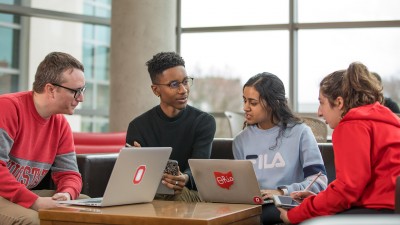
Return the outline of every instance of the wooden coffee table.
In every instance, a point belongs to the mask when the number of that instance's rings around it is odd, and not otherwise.
[[[142,225],[170,224],[177,225],[186,225],[190,224],[197,225],[226,225],[224,224],[234,225],[238,224],[243,225],[260,225],[261,206],[257,205],[236,204],[214,203],[188,203],[175,201],[152,201],[154,202],[148,203],[108,207],[101,208],[95,207],[88,207],[74,206],[62,207],[44,210],[40,210],[39,214],[41,225],[56,225],[77,224],[81,225],[96,224],[119,224]]]

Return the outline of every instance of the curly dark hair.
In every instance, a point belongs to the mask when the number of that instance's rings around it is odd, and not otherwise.
[[[278,144],[278,139],[282,136],[289,124],[293,124],[290,127],[294,126],[303,122],[299,117],[295,116],[291,110],[288,105],[287,99],[285,96],[285,88],[283,83],[276,75],[267,72],[263,72],[256,75],[250,78],[245,84],[243,88],[248,87],[254,87],[260,95],[260,104],[267,104],[262,106],[266,108],[268,105],[271,110],[272,115],[271,120],[272,123],[277,125],[281,122],[281,127],[274,146],[269,149],[273,150]]]
[[[152,83],[157,83],[157,76],[167,69],[177,66],[181,66],[185,67],[185,62],[181,56],[174,52],[161,52],[153,56],[153,58],[146,62]]]

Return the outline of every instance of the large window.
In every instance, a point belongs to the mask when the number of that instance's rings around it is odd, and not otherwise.
[[[382,76],[385,94],[399,103],[400,67],[400,4],[399,0],[338,0],[334,1],[306,0],[178,0],[180,8],[177,49],[185,59],[188,72],[196,78],[190,97],[191,104],[209,112],[242,111],[242,85],[252,76],[261,72],[271,72],[280,77],[285,84],[286,94],[293,109],[298,112],[315,113],[317,109],[318,84],[325,75],[339,69],[345,69],[352,61],[360,61]],[[49,51],[67,51],[84,63],[87,86],[85,101],[69,120],[74,130],[85,131],[108,131],[108,120],[110,96],[109,84],[110,28],[111,0],[31,0],[27,1],[13,0],[0,0],[0,48],[0,94],[31,89],[34,75],[37,65]],[[3,10],[4,4],[11,5],[12,9]],[[32,13],[29,9],[36,9]]]
[[[400,8],[400,4],[398,0],[336,0],[332,1],[310,0],[298,0],[298,18],[300,23],[330,22],[373,21],[385,21],[400,20],[400,16],[399,12]]]
[[[79,112],[86,113],[82,118],[82,131],[103,132],[107,132],[109,129],[108,115],[109,111],[110,96],[109,85],[109,73],[110,37],[110,27],[90,24],[83,24],[83,62],[85,66],[85,74],[87,86],[84,105],[82,103],[82,108]],[[84,8],[84,14],[89,15],[110,18],[111,10],[110,1],[104,0],[99,1],[85,1]]]
[[[309,0],[231,0],[223,1],[201,0],[181,0],[181,32],[179,50],[186,62],[188,71],[200,78],[211,77],[219,77],[219,82],[235,79],[240,80],[239,88],[225,88],[216,94],[210,95],[206,102],[241,101],[241,87],[250,76],[266,71],[274,73],[282,79],[285,85],[287,96],[292,107],[295,111],[303,113],[316,113],[318,105],[318,95],[319,83],[324,76],[338,69],[346,69],[351,62],[359,61],[368,66],[370,70],[379,73],[383,79],[384,93],[399,102],[400,96],[394,87],[400,85],[400,26],[400,0],[341,0],[331,1]],[[217,111],[222,109],[204,103],[205,99],[199,99],[195,83],[191,99],[195,105],[205,110]],[[242,111],[236,104],[232,104],[221,110]],[[212,81],[211,85],[221,85]]]
[[[11,14],[0,13],[0,94],[8,93],[13,92],[17,92],[19,88],[20,81],[19,58],[19,51],[20,29],[21,28],[20,21],[20,16],[15,15]],[[0,3],[15,4],[19,4],[19,2],[9,1],[0,0]]]
[[[396,93],[385,87],[390,86],[390,82],[394,80],[400,81],[400,66],[399,62],[400,58],[400,28],[355,28],[353,29],[335,29],[301,30],[299,32],[299,96],[299,110],[305,112],[316,111],[319,83],[324,76],[336,70],[347,68],[351,61],[359,61],[365,64],[370,70],[378,73],[383,77],[384,89],[385,94],[397,100],[400,96],[396,96]]]
[[[279,24],[288,23],[289,19],[288,1],[282,0],[216,0],[182,0],[182,27],[214,27],[229,26],[248,25],[271,24]]]
[[[182,34],[181,53],[186,61],[186,67],[189,74],[193,75],[196,79],[192,89],[192,94],[191,98],[192,104],[206,111],[213,112],[221,112],[226,110],[241,111],[242,107],[242,85],[252,76],[262,72],[270,72],[280,76],[287,87],[289,83],[288,56],[288,35],[287,31],[279,31],[275,32],[267,31],[253,31],[251,32],[228,32],[206,33],[192,34],[194,33]],[[212,88],[212,95],[209,94],[210,90],[205,89],[197,84],[203,79],[208,88]],[[208,82],[207,80],[214,77],[221,77],[226,79],[215,80]],[[235,88],[226,84],[230,81],[231,84],[236,82]],[[232,87],[227,90],[227,86]],[[226,104],[221,104],[221,102],[226,102]],[[199,92],[203,94],[196,94]]]

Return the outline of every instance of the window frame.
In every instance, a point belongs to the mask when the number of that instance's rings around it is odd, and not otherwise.
[[[182,0],[178,0],[177,7],[177,35],[176,40],[177,52],[181,53],[181,34],[190,33],[222,32],[233,31],[241,32],[252,31],[260,31],[283,30],[289,31],[289,88],[288,86],[289,94],[289,104],[294,112],[299,112],[299,103],[298,94],[299,90],[298,83],[298,30],[315,29],[329,29],[358,28],[388,28],[393,27],[400,28],[400,20],[376,21],[359,21],[355,22],[351,21],[347,22],[325,22],[303,23],[298,22],[298,0],[289,0],[289,20],[288,24],[277,24],[230,26],[206,27],[181,27],[181,12],[182,10],[181,5]]]

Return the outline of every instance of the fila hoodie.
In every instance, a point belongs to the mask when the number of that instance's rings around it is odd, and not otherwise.
[[[323,175],[312,185],[310,190],[317,193],[326,188],[327,184],[326,172],[318,145],[312,132],[310,127],[303,123],[299,124],[289,124],[282,135],[278,138],[281,124],[266,130],[260,129],[255,125],[248,126],[235,137],[233,143],[233,154],[236,159],[252,161],[254,170],[261,189],[272,189],[283,188],[287,189],[287,195],[294,191],[299,191],[305,189],[317,173],[321,171]]]

